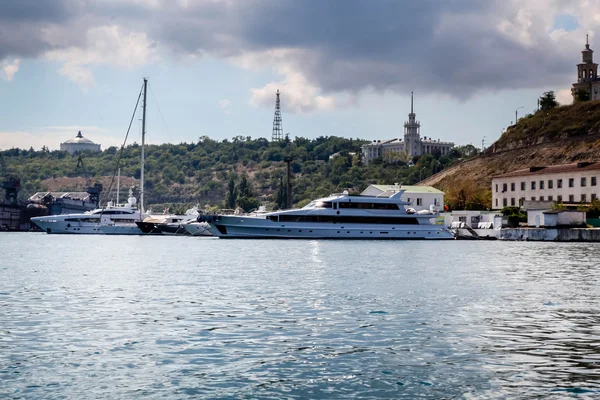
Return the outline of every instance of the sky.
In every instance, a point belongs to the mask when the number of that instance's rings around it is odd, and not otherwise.
[[[570,104],[570,87],[576,77],[576,69],[588,33],[591,47],[600,46],[595,34],[600,27],[600,0],[334,0],[312,1],[286,0],[0,0],[0,150],[13,147],[58,149],[60,143],[75,136],[78,131],[105,148],[122,143],[144,78],[148,76],[147,140],[150,144],[192,142],[205,135],[220,140],[238,135],[271,138],[276,89],[280,89],[284,133],[308,138],[331,135],[371,140],[401,137],[410,109],[410,92],[414,92],[416,118],[421,121],[421,135],[460,144],[489,145],[519,116],[535,111],[540,94],[553,89],[560,103]],[[140,141],[141,123],[136,116],[130,141]]]

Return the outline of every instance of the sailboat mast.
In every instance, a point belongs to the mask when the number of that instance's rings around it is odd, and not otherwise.
[[[116,197],[116,205],[119,205],[119,201],[120,187],[120,168],[118,168],[117,182]]]
[[[141,170],[140,181],[141,179],[140,188],[140,220],[144,219],[143,218],[144,210],[144,183],[145,149],[145,140],[146,126],[147,90],[147,83],[148,79],[144,77],[144,87],[143,104],[142,127],[142,132],[141,155]]]

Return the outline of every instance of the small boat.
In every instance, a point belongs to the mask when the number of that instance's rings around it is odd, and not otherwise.
[[[210,226],[206,222],[202,222],[193,221],[181,225],[191,236],[214,236],[210,231]]]
[[[308,239],[390,239],[401,240],[412,239],[443,240],[454,239],[454,234],[443,225],[435,224],[438,214],[434,209],[424,213],[418,213],[408,207],[411,204],[400,199],[405,190],[400,190],[374,196],[350,196],[347,192],[315,200],[303,208],[250,215],[200,215],[197,220],[209,223],[211,233],[220,238],[285,238]]]

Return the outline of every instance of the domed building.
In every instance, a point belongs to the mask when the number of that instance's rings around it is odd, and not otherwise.
[[[101,152],[101,144],[96,144],[92,141],[88,139],[83,137],[81,131],[79,131],[76,137],[72,139],[66,141],[60,144],[60,151],[66,151],[72,154],[79,152],[86,151]]]

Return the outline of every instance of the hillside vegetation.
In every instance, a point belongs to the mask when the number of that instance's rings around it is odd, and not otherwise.
[[[347,190],[359,192],[372,183],[387,184],[412,184],[457,162],[464,157],[464,152],[474,150],[460,148],[445,156],[429,154],[418,159],[398,158],[391,160],[377,160],[366,167],[361,161],[360,148],[366,141],[336,137],[320,137],[315,139],[297,138],[274,143],[263,138],[257,139],[239,136],[229,140],[216,141],[204,136],[195,143],[152,145],[146,147],[145,189],[147,205],[166,206],[176,203],[222,206],[231,204],[230,195],[240,189],[246,197],[270,196],[273,207],[281,206],[281,187],[286,171],[285,156],[292,157],[291,169],[293,174],[293,203],[301,205],[312,199]],[[95,182],[101,182],[105,188],[103,201],[115,198],[115,187],[109,195],[108,188],[116,168],[119,148],[111,147],[100,153],[85,153],[81,155],[83,166],[78,166],[78,156],[59,151],[12,149],[0,151],[0,179],[15,175],[21,179],[23,187],[19,197],[25,199],[38,190],[69,191],[81,190]],[[140,145],[132,144],[124,148],[121,163],[121,199],[125,198],[128,187],[134,186],[136,196],[140,175]]]
[[[567,106],[562,106],[547,110],[541,110],[536,113],[520,119],[517,124],[508,128],[501,138],[480,155],[457,164],[424,180],[420,184],[434,186],[446,192],[448,202],[455,208],[470,208],[480,204],[485,208],[491,207],[491,180],[493,176],[530,167],[586,161],[600,161],[600,101],[589,101]]]

